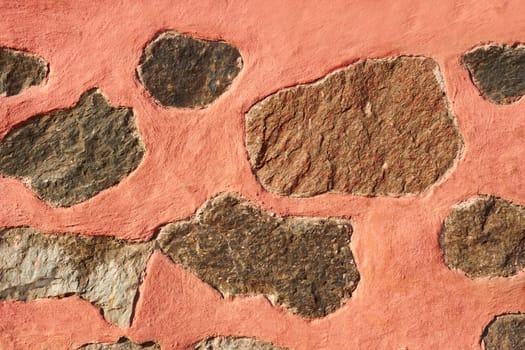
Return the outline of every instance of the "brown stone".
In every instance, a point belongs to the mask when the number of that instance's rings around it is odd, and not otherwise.
[[[512,46],[500,45],[486,45],[477,47],[463,55],[463,63],[470,75],[471,79],[480,92],[483,97],[492,102],[498,104],[510,104],[520,99],[525,93],[525,46],[516,44]]]
[[[140,344],[135,343],[128,339],[124,337],[117,342],[118,343],[110,344],[94,343],[81,346],[78,350],[161,350],[161,347],[159,345],[152,342],[148,342]]]
[[[506,200],[492,196],[481,196],[461,203],[454,208],[444,223],[440,239],[446,265],[452,269],[457,269],[474,278],[485,277],[510,277],[525,267],[525,208],[520,205],[514,204]]]
[[[328,75],[316,82],[279,91],[254,105],[246,115],[246,145],[250,163],[259,181],[266,190],[282,195],[303,197],[329,192],[371,196],[394,196],[420,193],[436,182],[451,168],[461,149],[462,141],[453,116],[448,108],[439,68],[434,59],[419,57],[398,57],[389,59],[377,59],[360,61]]]
[[[252,338],[222,337],[215,337],[206,339],[198,343],[194,348],[194,350],[286,350],[286,348],[278,347],[270,343],[256,340]]]
[[[93,88],[82,95],[77,105],[71,108],[53,111],[46,114],[36,116],[11,130],[0,143],[0,173],[20,179],[25,183],[42,199],[55,206],[67,207],[85,200],[116,184],[135,169],[141,161],[145,152],[135,124],[135,117],[131,108],[111,106],[101,92]]]
[[[266,212],[234,194],[222,194],[210,200],[190,219],[170,224],[161,229],[158,239],[159,245],[165,254],[225,295],[245,295],[264,294],[274,303],[288,308],[293,312],[311,318],[324,316],[338,309],[352,293],[359,281],[359,275],[349,246],[352,230],[349,220],[290,217],[279,217]]]
[[[129,326],[136,294],[149,257],[153,249],[153,243],[132,243],[110,237],[92,237],[69,234],[43,234],[29,228],[11,228],[0,230],[0,300],[11,300],[28,301],[41,298],[54,297],[62,297],[75,294],[101,308],[105,318],[121,327]]]
[[[8,48],[0,47],[0,94],[6,94],[6,96],[10,96],[18,94],[23,90],[31,86],[41,84],[47,76],[49,71],[48,64],[46,61],[39,57],[29,53]]]
[[[205,107],[224,93],[242,68],[242,58],[237,48],[225,42],[219,41],[211,41],[199,39],[173,32],[164,32],[152,41],[144,50],[137,72],[138,78],[158,103],[168,107],[178,107],[201,108]]]
[[[507,314],[498,316],[487,326],[482,337],[482,341],[485,350],[512,350],[525,349],[525,315],[519,314]]]

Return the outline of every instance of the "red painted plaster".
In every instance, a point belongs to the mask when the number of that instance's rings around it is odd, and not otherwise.
[[[149,239],[160,224],[190,216],[206,199],[219,192],[236,191],[261,206],[282,215],[334,216],[351,217],[354,223],[353,248],[362,279],[353,297],[339,310],[325,318],[308,322],[269,304],[263,297],[223,299],[214,290],[157,253],[150,261],[131,329],[118,330],[103,321],[95,307],[76,298],[0,304],[0,346],[4,349],[69,349],[88,341],[110,341],[125,333],[137,340],[156,340],[166,349],[184,349],[201,338],[215,334],[253,336],[296,349],[480,349],[479,338],[483,328],[496,313],[525,311],[525,273],[509,279],[472,280],[443,266],[437,240],[442,222],[454,204],[478,193],[490,193],[525,205],[525,99],[511,105],[494,105],[481,98],[459,61],[462,53],[480,43],[525,41],[525,2],[484,0],[440,1],[400,0],[395,1],[335,0],[283,1],[173,0],[21,1],[0,0],[0,45],[32,51],[49,61],[51,70],[47,83],[12,97],[0,97],[0,134],[5,134],[10,128],[35,114],[75,104],[82,92],[97,85],[115,105],[133,106],[147,150],[145,160],[133,174],[118,185],[85,202],[66,209],[50,209],[16,179],[0,178],[0,226],[29,225],[51,233],[65,231],[96,235],[105,234],[132,239]],[[465,142],[461,159],[442,181],[421,195],[399,198],[370,198],[331,194],[305,199],[279,197],[263,191],[251,172],[244,147],[243,114],[253,103],[279,89],[318,78],[335,69],[359,59],[383,57],[400,54],[432,56],[441,66],[449,99]],[[208,39],[224,39],[240,48],[245,66],[228,91],[208,108],[201,110],[165,109],[155,104],[134,76],[143,46],[159,31],[168,29]]]

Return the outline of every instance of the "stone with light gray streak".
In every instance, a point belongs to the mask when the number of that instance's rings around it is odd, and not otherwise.
[[[117,342],[118,343],[111,344],[93,343],[84,345],[76,350],[161,350],[161,347],[157,344],[153,342],[148,342],[140,344],[134,342],[124,337]]]
[[[101,308],[106,319],[122,327],[129,326],[135,297],[148,259],[153,249],[153,243],[132,243],[110,237],[94,237],[69,234],[42,234],[30,228],[20,227],[0,230],[0,300],[11,300],[28,301],[40,298],[69,296],[75,294]]]
[[[23,90],[31,86],[41,84],[47,76],[49,71],[47,62],[41,58],[30,53],[9,48],[1,47],[0,50],[0,94],[6,94],[6,96],[10,96],[18,94]]]
[[[195,346],[194,350],[287,350],[287,348],[279,347],[267,342],[260,341],[252,338],[221,337],[215,337],[206,339],[200,342]]]

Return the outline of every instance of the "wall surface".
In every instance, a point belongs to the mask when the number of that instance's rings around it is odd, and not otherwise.
[[[485,43],[508,44],[525,41],[525,2],[484,0],[440,1],[401,0],[397,1],[230,1],[226,0],[82,1],[0,1],[0,46],[35,54],[48,62],[49,74],[44,81],[11,96],[0,96],[0,132],[3,137],[35,115],[73,108],[85,92],[97,87],[112,106],[132,107],[137,128],[128,132],[140,136],[137,162],[129,159],[130,169],[116,181],[71,204],[59,205],[28,185],[27,174],[13,175],[3,169],[0,181],[0,227],[30,227],[38,232],[113,237],[146,243],[132,251],[147,251],[144,273],[138,269],[135,293],[125,321],[101,310],[121,293],[117,288],[107,302],[96,292],[101,285],[23,297],[5,297],[0,304],[0,349],[75,349],[87,343],[112,343],[125,336],[137,343],[155,342],[163,349],[187,349],[204,339],[216,336],[249,337],[291,349],[480,349],[483,330],[496,315],[525,311],[525,275],[519,271],[506,276],[473,277],[445,264],[440,238],[445,220],[459,203],[484,193],[517,204],[525,204],[525,126],[524,99],[500,105],[482,97],[461,60],[465,52]],[[362,60],[398,56],[428,57],[435,61],[455,128],[458,148],[445,169],[427,186],[411,193],[352,193],[345,190],[303,195],[283,194],[264,184],[263,176],[252,169],[246,145],[246,115],[256,103],[285,88],[317,81],[327,74]],[[244,292],[221,289],[221,284],[191,268],[193,252],[181,263],[163,248],[161,228],[167,224],[187,219],[220,193],[234,193],[272,217],[305,217],[342,219],[351,224],[350,263],[355,260],[359,276],[358,286],[347,293],[341,305],[311,317],[272,298],[274,290],[255,293],[257,286]],[[197,108],[164,106],[156,101],[136,74],[146,45],[166,30],[204,40],[226,42],[239,50],[243,64],[225,91],[211,102]],[[81,243],[65,243],[57,258],[58,270],[70,263],[59,256],[74,256]],[[105,265],[117,260],[122,267],[134,266],[130,259],[113,260],[101,257]],[[264,240],[255,240],[262,252],[267,251]]]

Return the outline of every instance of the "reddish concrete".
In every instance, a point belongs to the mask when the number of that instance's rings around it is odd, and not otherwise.
[[[108,234],[131,239],[148,239],[159,225],[191,215],[208,197],[222,191],[236,191],[256,203],[279,214],[352,217],[355,230],[352,243],[362,280],[351,300],[343,308],[324,319],[307,322],[271,306],[261,297],[223,300],[208,287],[158,254],[151,260],[130,335],[138,340],[157,340],[167,349],[182,349],[202,337],[215,334],[251,335],[299,349],[480,349],[479,338],[484,325],[497,313],[525,310],[525,273],[512,278],[473,281],[444,267],[437,240],[442,221],[455,203],[478,193],[490,193],[525,205],[525,146],[525,100],[506,106],[493,105],[481,98],[459,62],[462,52],[484,42],[512,43],[525,40],[525,2],[484,0],[442,1],[352,1],[344,0],[280,1],[154,0],[146,1],[0,1],[0,45],[31,50],[50,62],[51,72],[46,85],[31,88],[18,96],[0,98],[0,132],[4,134],[11,128],[34,114],[73,105],[85,90],[98,85],[114,105],[133,106],[148,151],[144,162],[129,178],[89,200],[68,209],[52,209],[41,202],[17,180],[0,178],[0,225],[30,225],[49,232],[69,231],[87,234]],[[261,98],[284,87],[317,79],[330,71],[364,57],[382,57],[399,54],[426,55],[435,58],[442,68],[449,97],[466,145],[456,166],[441,182],[419,196],[399,198],[369,198],[330,194],[307,199],[282,198],[263,191],[251,172],[243,144],[243,112]],[[154,103],[134,77],[142,47],[160,30],[170,29],[204,38],[228,40],[239,48],[246,64],[228,92],[205,110],[163,109]],[[7,349],[63,349],[90,339],[102,341],[116,336],[115,330],[102,322],[94,307],[69,299],[0,305],[0,344]]]

